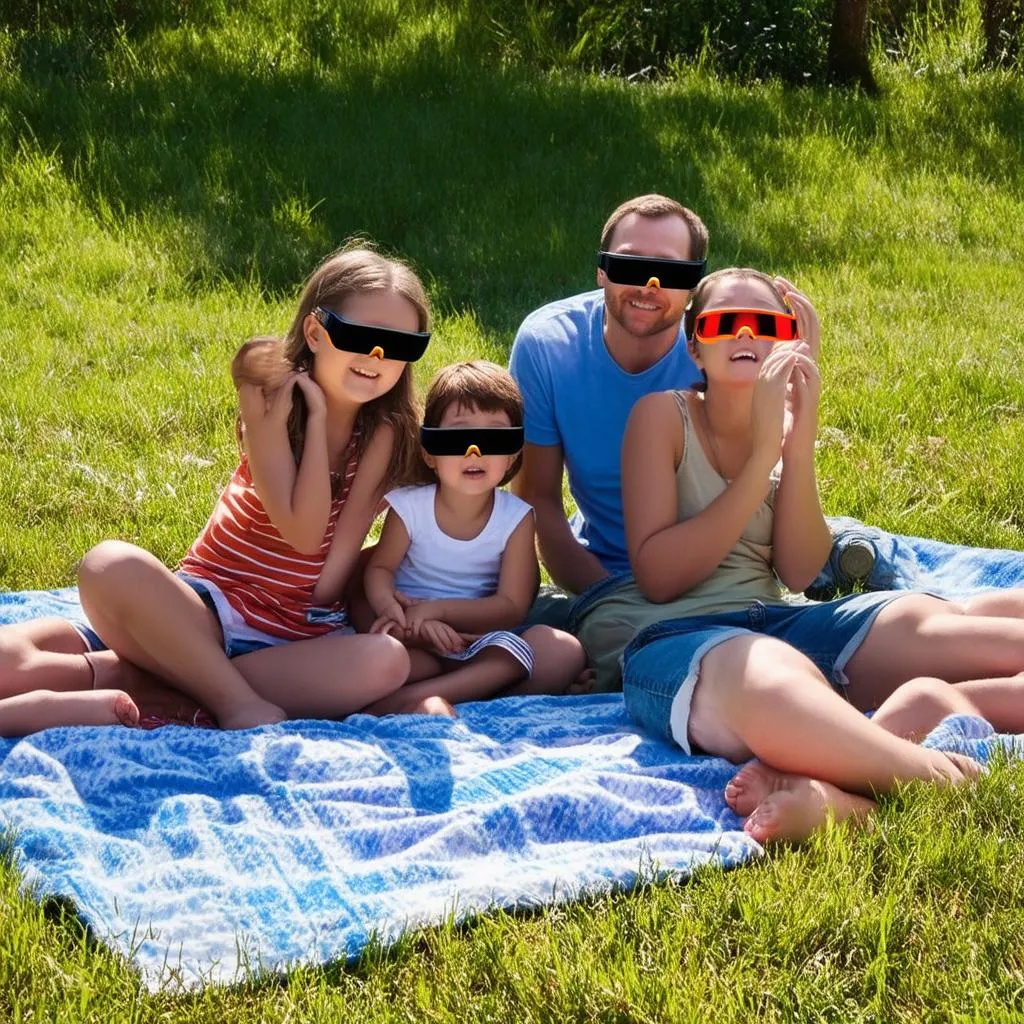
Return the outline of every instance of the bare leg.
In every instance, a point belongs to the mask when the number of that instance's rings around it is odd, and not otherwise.
[[[577,638],[566,632],[541,625],[528,628],[521,636],[534,651],[534,668],[531,676],[507,688],[502,695],[513,695],[583,693],[592,687],[592,677],[588,688],[585,680],[581,680],[587,668],[586,655],[582,645]]]
[[[963,603],[964,612],[968,615],[981,616],[1011,617],[1024,619],[1024,589],[1017,588],[991,592],[980,595]]]
[[[958,605],[920,594],[909,594],[890,603],[880,611],[863,642],[845,668],[849,680],[848,697],[855,706],[865,710],[877,707],[903,682],[918,676],[939,677],[952,683],[1013,677],[1024,670],[1024,619],[982,615]],[[970,608],[984,608],[993,606],[979,598]]]
[[[54,691],[90,690],[93,686],[92,670],[84,656],[88,648],[81,636],[66,620],[58,618],[44,618],[0,627],[0,698],[43,689]]]
[[[782,773],[756,761],[743,767],[726,786],[726,802],[739,816],[749,816],[743,828],[761,843],[782,840],[801,840],[823,825],[828,818],[840,821],[848,819],[861,820],[875,808],[874,801],[847,793],[822,780]],[[977,714],[977,709],[959,688],[934,678],[919,678],[902,685],[875,714],[873,721],[895,735],[916,739],[924,736],[948,714],[957,713]],[[948,755],[967,775],[973,772],[973,762]]]
[[[943,784],[963,782],[964,775],[946,756],[895,736],[863,716],[831,689],[812,662],[787,644],[765,636],[741,635],[721,643],[703,657],[689,717],[690,743],[738,763],[755,757],[781,772],[818,778],[849,792],[867,795],[887,792],[897,782],[918,778]]]
[[[89,551],[80,566],[80,600],[97,631],[119,656],[171,682],[209,708],[222,728],[246,728],[280,721],[286,716],[280,707],[258,695],[224,653],[219,623],[195,592],[145,550],[121,542],[106,541]]]
[[[257,694],[280,707],[292,718],[343,718],[361,709],[369,702],[384,700],[404,685],[410,670],[410,657],[402,643],[389,635],[335,633],[267,648],[234,658],[232,664]]]
[[[407,684],[390,696],[362,707],[364,713],[375,715],[404,713],[428,697],[437,696],[452,704],[494,697],[524,673],[523,665],[508,652],[495,648],[487,648],[468,663],[448,663],[456,666],[440,675]]]
[[[115,690],[62,691],[37,690],[0,700],[0,737],[18,737],[60,726],[83,725],[115,725],[136,726],[139,720],[139,711],[132,699],[124,692]]]

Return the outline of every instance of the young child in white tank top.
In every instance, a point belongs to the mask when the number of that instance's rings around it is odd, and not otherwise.
[[[585,654],[579,641],[569,634],[540,625],[518,632],[529,610],[538,584],[533,508],[500,487],[515,475],[521,460],[523,411],[518,386],[503,367],[477,360],[446,367],[437,374],[428,392],[422,433],[424,484],[395,490],[385,496],[390,506],[381,537],[366,569],[365,593],[377,617],[370,632],[391,633],[408,645],[412,666],[408,682],[399,691],[365,709],[377,714],[414,711],[452,714],[451,704],[509,694],[581,692],[589,687]]]

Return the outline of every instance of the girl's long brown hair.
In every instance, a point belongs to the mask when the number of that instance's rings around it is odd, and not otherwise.
[[[304,319],[319,305],[338,313],[345,300],[353,295],[377,291],[391,292],[407,299],[417,309],[418,331],[429,330],[429,307],[424,288],[413,270],[401,261],[375,252],[365,241],[353,244],[326,258],[305,284],[292,325],[283,339],[261,337],[245,342],[232,361],[231,371],[236,387],[241,383],[259,383],[268,394],[281,385],[288,374],[296,370],[312,370],[313,354],[305,341]],[[414,393],[411,364],[406,365],[397,383],[387,393],[360,407],[356,420],[358,456],[363,455],[377,427],[386,423],[394,429],[394,444],[387,472],[386,487],[412,481],[419,458],[418,428],[419,412]],[[288,437],[297,463],[301,460],[307,414],[306,402],[299,388],[295,388],[288,423]],[[239,417],[237,428],[239,439],[241,426]]]

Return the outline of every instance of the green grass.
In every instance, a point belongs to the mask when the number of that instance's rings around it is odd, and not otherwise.
[[[976,73],[976,16],[957,35],[919,39],[907,60],[875,63],[885,92],[878,102],[838,91],[743,87],[688,69],[649,85],[567,72],[546,74],[505,61],[460,5],[250,1],[139,34],[0,33],[0,585],[10,589],[70,584],[81,553],[109,535],[137,541],[173,564],[200,529],[235,461],[228,357],[247,335],[285,329],[302,280],[322,254],[360,232],[411,259],[427,280],[436,313],[436,342],[418,372],[421,385],[437,366],[472,352],[504,361],[518,321],[539,303],[589,287],[603,217],[623,198],[652,189],[678,197],[709,223],[713,266],[739,263],[789,275],[816,301],[824,323],[822,432],[818,467],[826,508],[895,530],[984,545],[1020,547],[1024,515],[1024,331],[1019,310],[1024,249],[1024,80],[1008,73]],[[465,928],[428,931],[349,970],[298,970],[286,979],[181,998],[140,996],[128,967],[19,895],[13,869],[0,870],[0,1016],[16,1020],[293,1020],[384,1019],[646,1020],[729,1019],[1000,1020],[1024,1012],[1018,767],[1008,766],[983,783],[977,798],[917,794],[895,802],[869,836],[827,835],[807,849],[684,887],[656,886],[523,919],[499,914]]]

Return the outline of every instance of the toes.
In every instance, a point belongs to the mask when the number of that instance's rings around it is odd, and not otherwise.
[[[128,694],[121,692],[115,697],[114,704],[114,712],[118,721],[123,725],[129,727],[134,727],[139,724],[140,714],[138,707]]]

